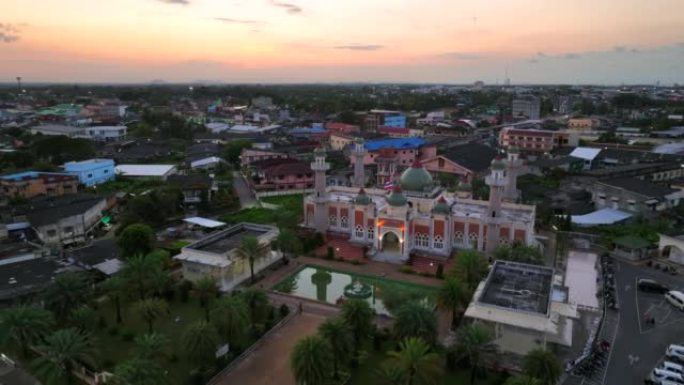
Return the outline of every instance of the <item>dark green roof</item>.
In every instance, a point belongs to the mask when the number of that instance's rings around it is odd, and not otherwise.
[[[450,214],[451,210],[449,205],[444,198],[445,197],[440,197],[440,198],[437,203],[433,208],[432,212],[434,213],[447,215]]]
[[[404,206],[407,204],[407,200],[401,192],[401,189],[396,186],[391,194],[387,199],[388,204],[391,206],[399,207]]]
[[[428,187],[432,186],[433,181],[431,175],[422,166],[417,160],[412,166],[403,172],[400,178],[400,185],[403,190],[414,191],[424,191]]]
[[[371,198],[366,194],[364,189],[362,187],[359,191],[358,195],[356,197],[354,202],[357,204],[366,205],[371,203]]]
[[[502,159],[497,158],[493,160],[491,164],[491,168],[494,170],[503,170],[506,168],[506,164],[505,163]]]
[[[629,235],[616,238],[612,241],[617,245],[625,248],[632,249],[640,249],[647,248],[651,246],[651,242],[643,238],[637,236]]]

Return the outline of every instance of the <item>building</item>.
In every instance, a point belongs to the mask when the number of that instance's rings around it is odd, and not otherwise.
[[[97,195],[76,195],[44,200],[40,202],[34,202],[34,208],[26,215],[31,227],[35,230],[38,237],[44,244],[64,246],[77,243],[84,243],[90,238],[93,231],[109,206],[108,200],[104,197]]]
[[[176,175],[170,175],[167,179],[168,184],[180,188],[184,197],[183,201],[186,208],[196,208],[200,205],[209,203],[212,198],[212,191],[213,183],[212,178],[206,175]]]
[[[122,125],[117,126],[95,126],[89,127],[85,129],[85,137],[91,140],[103,142],[119,142],[125,140],[127,136],[127,127]]]
[[[492,161],[497,155],[497,151],[490,147],[475,143],[469,143],[449,148],[443,153],[439,154],[434,157],[426,159],[421,162],[424,168],[431,173],[447,173],[457,175],[464,182],[470,183],[477,177],[483,177],[489,168]]]
[[[659,242],[658,247],[660,255],[664,257],[668,258],[669,261],[676,263],[680,265],[684,265],[684,235],[671,235],[659,234]]]
[[[67,173],[53,173],[33,171],[28,171],[17,173],[4,175],[0,176],[0,184],[3,197],[21,198],[28,199],[39,196],[46,196],[53,197],[76,193],[78,188],[79,181],[78,177]]]
[[[461,192],[457,195],[447,193],[443,188],[434,185],[429,172],[417,161],[403,172],[390,193],[383,189],[367,189],[356,187],[326,186],[326,174],[330,166],[325,160],[325,150],[317,149],[311,168],[315,174],[314,193],[305,197],[304,206],[304,225],[321,233],[332,232],[349,237],[349,241],[368,247],[368,255],[376,259],[391,262],[407,262],[411,253],[428,254],[448,259],[453,249],[474,249],[490,253],[498,246],[516,241],[534,245],[535,207],[504,202],[504,191],[509,182],[506,175],[508,162],[497,158],[491,164],[492,172],[485,181],[490,187],[490,197],[488,201],[470,199],[468,192]],[[355,175],[355,179],[363,179]]]
[[[619,137],[626,138],[638,138],[647,136],[646,134],[642,133],[642,132],[641,128],[635,127],[618,127],[615,131],[615,135]]]
[[[45,124],[37,126],[31,128],[31,133],[35,135],[38,134],[50,136],[54,136],[61,135],[66,136],[72,138],[77,138],[85,136],[85,129],[82,127],[77,127],[65,125],[57,124]]]
[[[329,122],[325,124],[325,128],[331,133],[348,134],[360,133],[360,127],[356,125],[349,124],[336,122]]]
[[[331,150],[336,151],[341,151],[354,142],[354,137],[343,133],[338,133],[334,132],[330,134],[329,143]]]
[[[273,159],[280,159],[282,160],[290,158],[288,154],[275,151],[267,150],[263,150],[251,148],[245,148],[241,150],[240,161],[240,166],[244,167],[256,162]]]
[[[565,131],[556,131],[533,129],[523,129],[511,127],[504,127],[499,134],[499,144],[503,147],[507,148],[511,146],[515,146],[519,148],[522,153],[537,154],[549,153],[555,149],[568,146],[575,147],[578,143],[578,139],[577,134]]]
[[[490,331],[494,338],[493,342],[501,353],[510,353],[522,356],[537,348],[550,348],[555,345],[568,347],[572,345],[572,340],[574,321],[579,318],[577,306],[568,302],[568,288],[557,285],[553,269],[546,267],[506,261],[496,261],[487,278],[479,284],[465,313],[466,318]]]
[[[89,160],[68,162],[63,165],[64,171],[69,174],[77,176],[81,184],[89,187],[115,179],[115,165],[113,159],[91,159]]]
[[[646,181],[634,178],[617,178],[613,179],[596,181],[592,188],[592,200],[597,209],[608,208],[643,214],[651,212],[661,211],[670,209],[679,205],[681,199],[684,194],[682,190],[673,189],[668,187],[659,185]]]
[[[600,122],[598,120],[590,118],[570,118],[567,125],[569,130],[581,133],[591,133],[595,130],[600,126]]]
[[[227,292],[232,290],[250,278],[250,268],[248,260],[239,256],[237,250],[242,240],[248,236],[254,236],[265,249],[264,257],[255,259],[254,268],[254,274],[256,275],[282,258],[282,252],[270,249],[270,243],[279,235],[276,227],[246,223],[242,223],[213,234],[182,248],[181,253],[173,258],[182,263],[183,278],[195,282],[204,277],[214,278],[218,283],[221,290]]]
[[[577,159],[581,159],[583,162],[582,170],[591,170],[595,164],[595,161],[602,149],[598,148],[582,147],[577,147],[571,152],[569,156]]]
[[[517,98],[512,101],[511,110],[512,108],[512,116],[516,118],[539,119],[540,117],[541,103],[539,98],[532,96],[521,98]]]
[[[196,169],[213,170],[223,164],[226,164],[227,162],[221,158],[216,156],[209,156],[211,157],[201,158],[191,161],[189,165],[191,169]]]
[[[251,180],[255,190],[261,191],[270,190],[270,191],[277,190],[306,189],[313,187],[314,177],[311,169],[308,164],[296,159],[269,159],[251,163],[249,167],[251,175]]]
[[[366,131],[375,132],[379,126],[396,127],[402,128],[406,127],[407,119],[400,111],[386,110],[373,109],[365,116],[363,124]]]
[[[169,176],[177,173],[177,169],[175,165],[165,164],[121,164],[116,166],[115,171],[118,176],[124,178],[152,179],[161,180],[166,180]]]

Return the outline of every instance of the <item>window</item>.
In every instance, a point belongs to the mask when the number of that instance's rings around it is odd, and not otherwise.
[[[104,174],[108,174],[109,172],[108,168],[107,170],[106,168],[104,171]]]
[[[56,233],[56,231],[54,230],[48,230],[47,232],[47,236],[50,237],[55,237]]]
[[[444,246],[444,241],[442,237],[440,236],[435,236],[434,239],[433,245],[435,249],[442,249]]]
[[[343,215],[340,219],[342,229],[343,228],[348,228],[349,223],[348,222],[348,217],[344,216]]]
[[[88,174],[87,175],[88,180],[89,179],[93,177],[93,175],[94,174],[90,173]]]
[[[439,158],[438,163],[438,167],[441,168],[439,169],[444,168],[445,164],[445,160],[443,158]]]
[[[355,228],[355,236],[358,238],[363,238],[364,234],[364,230],[362,226],[358,225]]]
[[[429,247],[429,240],[427,235],[425,234],[417,233],[415,236],[415,246],[420,247]]]
[[[459,242],[462,242],[463,240],[463,235],[464,235],[462,231],[456,231],[454,235],[455,240]]]
[[[374,236],[374,229],[373,227],[369,227],[367,231],[367,237],[369,240],[373,240]]]
[[[66,233],[73,233],[74,229],[73,226],[66,226],[63,228],[63,232]]]
[[[337,226],[337,217],[335,215],[331,215],[329,218],[330,227],[331,226]]]

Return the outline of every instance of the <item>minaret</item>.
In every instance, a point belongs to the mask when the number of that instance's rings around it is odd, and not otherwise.
[[[317,232],[326,233],[328,226],[328,221],[326,209],[327,204],[326,181],[326,173],[330,168],[330,164],[325,161],[326,151],[322,148],[317,148],[314,152],[314,162],[311,163],[311,169],[315,172],[314,194],[315,209],[314,214],[314,227]]]
[[[489,194],[488,211],[485,219],[485,223],[487,227],[485,250],[486,255],[491,256],[493,252],[499,245],[499,240],[501,219],[501,206],[504,190],[507,184],[507,179],[505,175],[506,164],[499,156],[491,162],[491,174],[484,179],[489,188]]]
[[[354,169],[353,186],[356,187],[364,187],[365,183],[364,166],[364,159],[367,152],[365,148],[363,138],[356,138],[353,151],[353,155],[355,159]]]
[[[506,163],[507,173],[507,183],[504,194],[504,200],[511,202],[516,202],[520,196],[517,187],[517,179],[523,167],[523,160],[519,158],[519,149],[515,146],[510,146],[508,149],[508,154]]]

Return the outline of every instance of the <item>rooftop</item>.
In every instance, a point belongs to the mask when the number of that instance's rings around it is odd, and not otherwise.
[[[597,183],[599,183],[610,186],[615,187],[651,198],[661,197],[676,192],[677,190],[664,186],[659,185],[646,181],[634,178],[614,178],[616,179],[604,180]]]
[[[122,164],[117,166],[116,167],[116,174],[124,176],[161,176],[165,175],[175,168],[175,166],[170,164]]]
[[[114,161],[111,159],[97,158],[92,159],[87,160],[66,162],[63,166],[66,170],[67,168],[71,171],[92,169],[90,168],[95,167],[106,165],[114,165]]]
[[[580,158],[580,159],[592,161],[598,156],[601,151],[601,148],[580,147],[576,147],[570,154],[571,157]]]
[[[243,238],[250,236],[259,236],[270,231],[271,227],[240,224],[211,235],[186,247],[186,248],[211,253],[224,255],[228,253],[239,246]]]
[[[516,311],[541,314],[548,314],[550,298],[552,287],[553,269],[545,267],[506,261],[496,261],[489,275],[483,291],[479,299],[480,303]]]
[[[492,160],[496,157],[497,152],[491,147],[475,143],[469,143],[452,147],[442,154],[442,156],[474,172],[480,172],[488,169]]]
[[[364,145],[367,150],[371,151],[375,151],[379,150],[383,148],[400,149],[417,149],[427,144],[426,140],[419,138],[412,137],[408,138],[401,138],[385,139],[371,140],[367,141]]]

